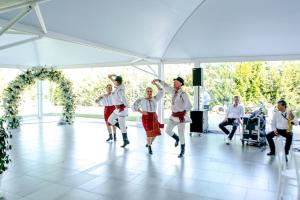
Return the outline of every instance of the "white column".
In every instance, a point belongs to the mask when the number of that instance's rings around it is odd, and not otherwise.
[[[158,103],[158,118],[161,123],[165,122],[164,121],[164,98],[162,98]],[[164,66],[163,62],[160,62],[158,65],[158,79],[165,81],[164,80]]]
[[[40,120],[43,116],[43,89],[42,82],[40,79],[37,83],[37,97],[38,113],[38,117]]]

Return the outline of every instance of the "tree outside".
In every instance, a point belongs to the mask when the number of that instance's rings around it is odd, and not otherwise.
[[[286,99],[291,109],[296,110],[300,118],[300,62],[294,61],[292,62],[255,62],[203,64],[204,70],[204,85],[212,97],[211,107],[218,106],[226,107],[231,101],[232,96],[237,95],[241,96],[243,104],[250,110],[251,106],[255,105],[259,102],[263,102],[270,107],[274,105],[278,99]],[[108,68],[82,69],[71,69],[63,70],[67,77],[71,79],[74,83],[74,92],[77,97],[77,105],[84,107],[96,106],[94,101],[100,93],[104,93],[106,85],[111,82],[107,79],[107,74],[114,73],[123,77],[127,92],[126,94],[131,106],[137,98],[145,95],[145,88],[151,86],[156,90],[149,82],[156,77],[131,67],[106,67]],[[165,66],[165,79],[167,83],[172,84],[174,78],[181,76],[185,81],[185,85],[184,89],[190,96],[193,102],[192,72],[193,64],[171,64]],[[47,83],[44,92],[44,98],[52,104],[57,106],[61,105],[60,91],[54,83]],[[0,82],[2,83],[0,89],[0,95],[8,82],[4,69],[0,73]],[[36,93],[36,88],[28,88],[29,93],[23,94],[35,103]],[[165,94],[165,108],[170,109],[170,95]],[[152,68],[156,71],[156,65]]]

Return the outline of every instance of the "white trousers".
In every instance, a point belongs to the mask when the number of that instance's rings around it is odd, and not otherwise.
[[[115,125],[118,121],[120,129],[122,133],[127,133],[126,124],[126,116],[122,115],[121,116],[119,115],[115,112],[113,112],[110,116],[108,120],[109,123],[113,125]]]
[[[180,144],[185,144],[185,138],[184,134],[185,128],[185,123],[175,122],[173,120],[169,120],[165,131],[168,135],[172,136],[174,134],[173,130],[176,125],[178,129],[178,132],[179,138],[180,140]]]

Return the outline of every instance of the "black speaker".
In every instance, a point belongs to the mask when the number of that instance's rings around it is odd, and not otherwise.
[[[192,121],[192,123],[190,125],[190,132],[194,132],[203,133],[203,111],[191,111],[190,114]]]
[[[193,68],[193,86],[203,86],[203,68]]]

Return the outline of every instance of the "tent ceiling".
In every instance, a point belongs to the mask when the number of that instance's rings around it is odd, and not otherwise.
[[[33,10],[15,25],[14,29],[22,31],[33,32],[38,35],[45,35],[43,39],[0,51],[0,58],[5,54],[9,55],[17,49],[25,51],[32,46],[38,46],[38,49],[32,47],[32,51],[38,51],[36,59],[31,63],[54,64],[48,57],[56,57],[55,53],[48,56],[47,45],[61,52],[54,63],[62,65],[68,65],[89,63],[126,62],[130,63],[139,58],[152,62],[158,62],[162,60],[166,62],[197,60],[209,62],[220,61],[239,61],[255,59],[300,59],[300,28],[299,24],[300,14],[300,1],[296,0],[283,1],[279,0],[228,0],[224,1],[216,0],[191,0],[187,1],[177,0],[109,0],[48,0],[38,4],[47,30],[44,34],[37,14]],[[82,59],[71,57],[72,51],[66,51],[61,45],[72,46],[65,42],[70,42],[79,48],[89,48],[93,53],[89,52],[92,56],[82,54]],[[0,23],[2,27],[10,20],[14,18],[24,7],[8,12],[1,12],[0,17]],[[23,1],[14,0],[15,5]],[[0,9],[6,6],[0,2]]]
[[[85,65],[85,67],[95,66],[100,63],[105,66],[114,64],[119,65],[123,63],[129,63],[135,58],[118,54],[112,52],[78,44],[63,41],[49,38],[46,37],[39,40],[5,49],[1,51],[0,56],[1,64],[7,66],[15,67],[28,66],[53,66],[62,67],[60,66],[69,67],[74,67],[82,65]],[[6,44],[21,40],[32,38],[32,36],[25,35],[4,34],[0,39],[0,44]]]

